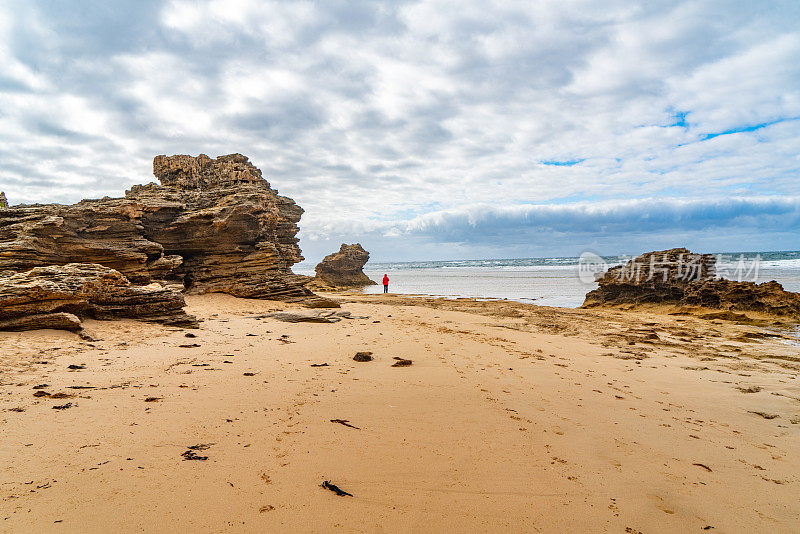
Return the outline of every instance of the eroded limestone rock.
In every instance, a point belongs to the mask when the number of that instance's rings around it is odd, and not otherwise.
[[[59,328],[76,331],[80,329],[80,323],[76,324],[73,317],[101,319],[133,318],[149,322],[183,326],[197,326],[196,318],[184,312],[185,301],[183,295],[155,283],[145,286],[134,286],[118,271],[96,264],[71,263],[67,265],[39,267],[20,273],[9,271],[0,272],[0,329],[13,330],[45,328]]]
[[[291,266],[302,259],[296,235],[302,210],[291,199],[278,195],[244,155],[232,154],[214,159],[204,156],[159,156],[154,159],[154,173],[161,183],[134,186],[124,197],[85,200],[73,205],[19,205],[0,209],[0,269],[21,272],[37,267],[75,263],[96,263],[117,270],[135,284],[148,284],[154,281],[180,282],[191,292],[221,292],[241,297],[293,300],[316,299],[304,285],[306,278],[291,273]]]
[[[716,308],[733,311],[752,311],[771,315],[784,316],[800,320],[800,294],[785,291],[777,281],[762,283],[733,281],[716,277],[716,258],[710,254],[695,254],[682,247],[669,250],[650,252],[637,257],[625,264],[608,269],[598,280],[599,287],[587,294],[583,307],[655,304],[664,304],[686,307]]]
[[[43,329],[48,329],[65,330],[75,332],[79,332],[83,329],[80,318],[71,313],[61,312],[53,313],[39,314],[23,316],[5,320],[0,320],[0,331],[21,331]]]
[[[369,254],[359,243],[350,245],[342,244],[339,251],[326,256],[315,268],[316,274],[314,281],[315,285],[337,287],[362,287],[368,285],[375,285],[376,283],[367,277],[363,271],[363,267],[369,259]]]
[[[365,319],[368,317],[360,317],[352,316],[351,312],[345,311],[319,311],[315,312],[293,311],[282,311],[280,312],[272,312],[258,317],[263,318],[269,318],[284,322],[295,323],[303,322],[320,323],[334,323],[339,322],[343,319]]]

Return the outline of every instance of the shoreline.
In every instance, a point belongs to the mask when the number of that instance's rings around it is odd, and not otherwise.
[[[513,531],[559,530],[658,532],[701,529],[790,532],[800,517],[800,468],[792,460],[800,450],[800,354],[757,326],[644,311],[554,308],[507,301],[331,293],[354,318],[331,324],[285,323],[260,316],[278,310],[302,310],[298,305],[209,294],[187,296],[187,311],[204,320],[195,331],[131,321],[84,322],[97,341],[88,342],[64,331],[1,332],[3,394],[0,415],[3,427],[0,530],[44,532],[170,530],[244,532],[256,529],[318,531],[337,528],[347,532],[442,530]],[[354,495],[342,497],[319,487],[325,479]],[[373,362],[353,362],[354,353],[372,350]],[[413,360],[409,368],[392,367],[394,356]],[[183,454],[191,450],[208,460],[187,460]],[[345,419],[357,429],[330,422]],[[33,397],[38,390],[57,397]]]
[[[568,265],[533,265],[513,268],[498,266],[479,266],[404,268],[402,263],[390,264],[375,264],[367,263],[364,267],[364,272],[373,279],[380,279],[385,272],[391,277],[390,290],[398,294],[452,298],[486,298],[505,299],[554,307],[579,307],[584,301],[587,293],[598,288],[598,284],[581,281],[577,263]],[[800,292],[800,265],[794,260],[786,260],[792,265],[776,269],[771,261],[764,260],[755,280],[759,283],[776,280],[788,291]],[[296,272],[313,276],[313,269],[295,267]],[[366,287],[364,293],[382,292],[382,287]],[[722,270],[730,274],[734,271],[729,266],[723,266]],[[449,262],[415,262],[429,264],[444,264]]]

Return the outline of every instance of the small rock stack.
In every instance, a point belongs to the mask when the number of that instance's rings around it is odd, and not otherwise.
[[[326,256],[315,268],[316,275],[314,281],[316,286],[347,287],[361,287],[369,285],[376,285],[376,283],[367,277],[363,271],[363,267],[369,261],[369,254],[359,243],[350,245],[342,244],[339,251]]]

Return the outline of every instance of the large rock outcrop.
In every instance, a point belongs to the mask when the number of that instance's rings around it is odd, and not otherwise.
[[[600,286],[587,294],[583,307],[654,304],[723,309],[733,311],[751,311],[770,315],[785,316],[800,320],[800,294],[785,291],[781,285],[775,281],[758,284],[754,282],[740,282],[716,277],[716,258],[710,254],[695,254],[682,247],[669,250],[650,252],[637,257],[623,265],[610,268],[596,280]]]
[[[716,279],[715,258],[711,255],[694,254],[683,247],[669,250],[650,252],[637,257],[623,265],[612,267],[597,279],[599,288],[587,294],[585,303],[649,303],[678,302],[683,298],[686,288],[690,283]]]
[[[36,267],[74,263],[96,263],[117,270],[135,284],[148,284],[154,281],[179,281],[190,292],[222,292],[241,297],[293,300],[320,300],[304,287],[305,277],[291,273],[291,266],[302,259],[296,236],[298,222],[303,210],[290,199],[279,195],[243,154],[233,154],[213,159],[206,156],[157,156],[153,164],[154,174],[162,184],[135,185],[124,197],[85,200],[73,205],[19,205],[0,209],[0,270],[23,272]]]
[[[54,328],[78,331],[82,328],[79,319],[86,318],[102,319],[133,318],[145,321],[178,326],[197,326],[197,319],[184,312],[185,301],[181,294],[156,283],[145,286],[134,286],[118,271],[96,264],[72,263],[66,265],[39,267],[23,272],[0,271],[0,330],[27,330],[41,328]]]
[[[359,243],[350,245],[342,244],[339,251],[326,256],[315,268],[316,275],[314,279],[315,285],[320,286],[345,287],[360,287],[377,284],[367,277],[363,271],[363,267],[369,261],[369,254]]]

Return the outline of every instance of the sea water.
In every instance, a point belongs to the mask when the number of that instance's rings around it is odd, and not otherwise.
[[[384,274],[388,274],[390,281],[389,291],[393,293],[441,296],[449,298],[466,297],[492,299],[505,299],[548,306],[577,307],[581,305],[587,292],[597,288],[597,284],[579,276],[580,257],[551,257],[544,258],[461,260],[412,262],[368,263],[363,270],[371,279],[380,283]],[[775,280],[782,284],[787,291],[800,292],[800,251],[778,252],[727,252],[718,254],[718,269],[724,277],[761,282]],[[609,267],[627,262],[631,256],[607,256],[603,258]],[[293,270],[298,273],[313,275],[313,266],[300,264]],[[364,293],[378,293],[384,291],[381,285],[364,287]]]

